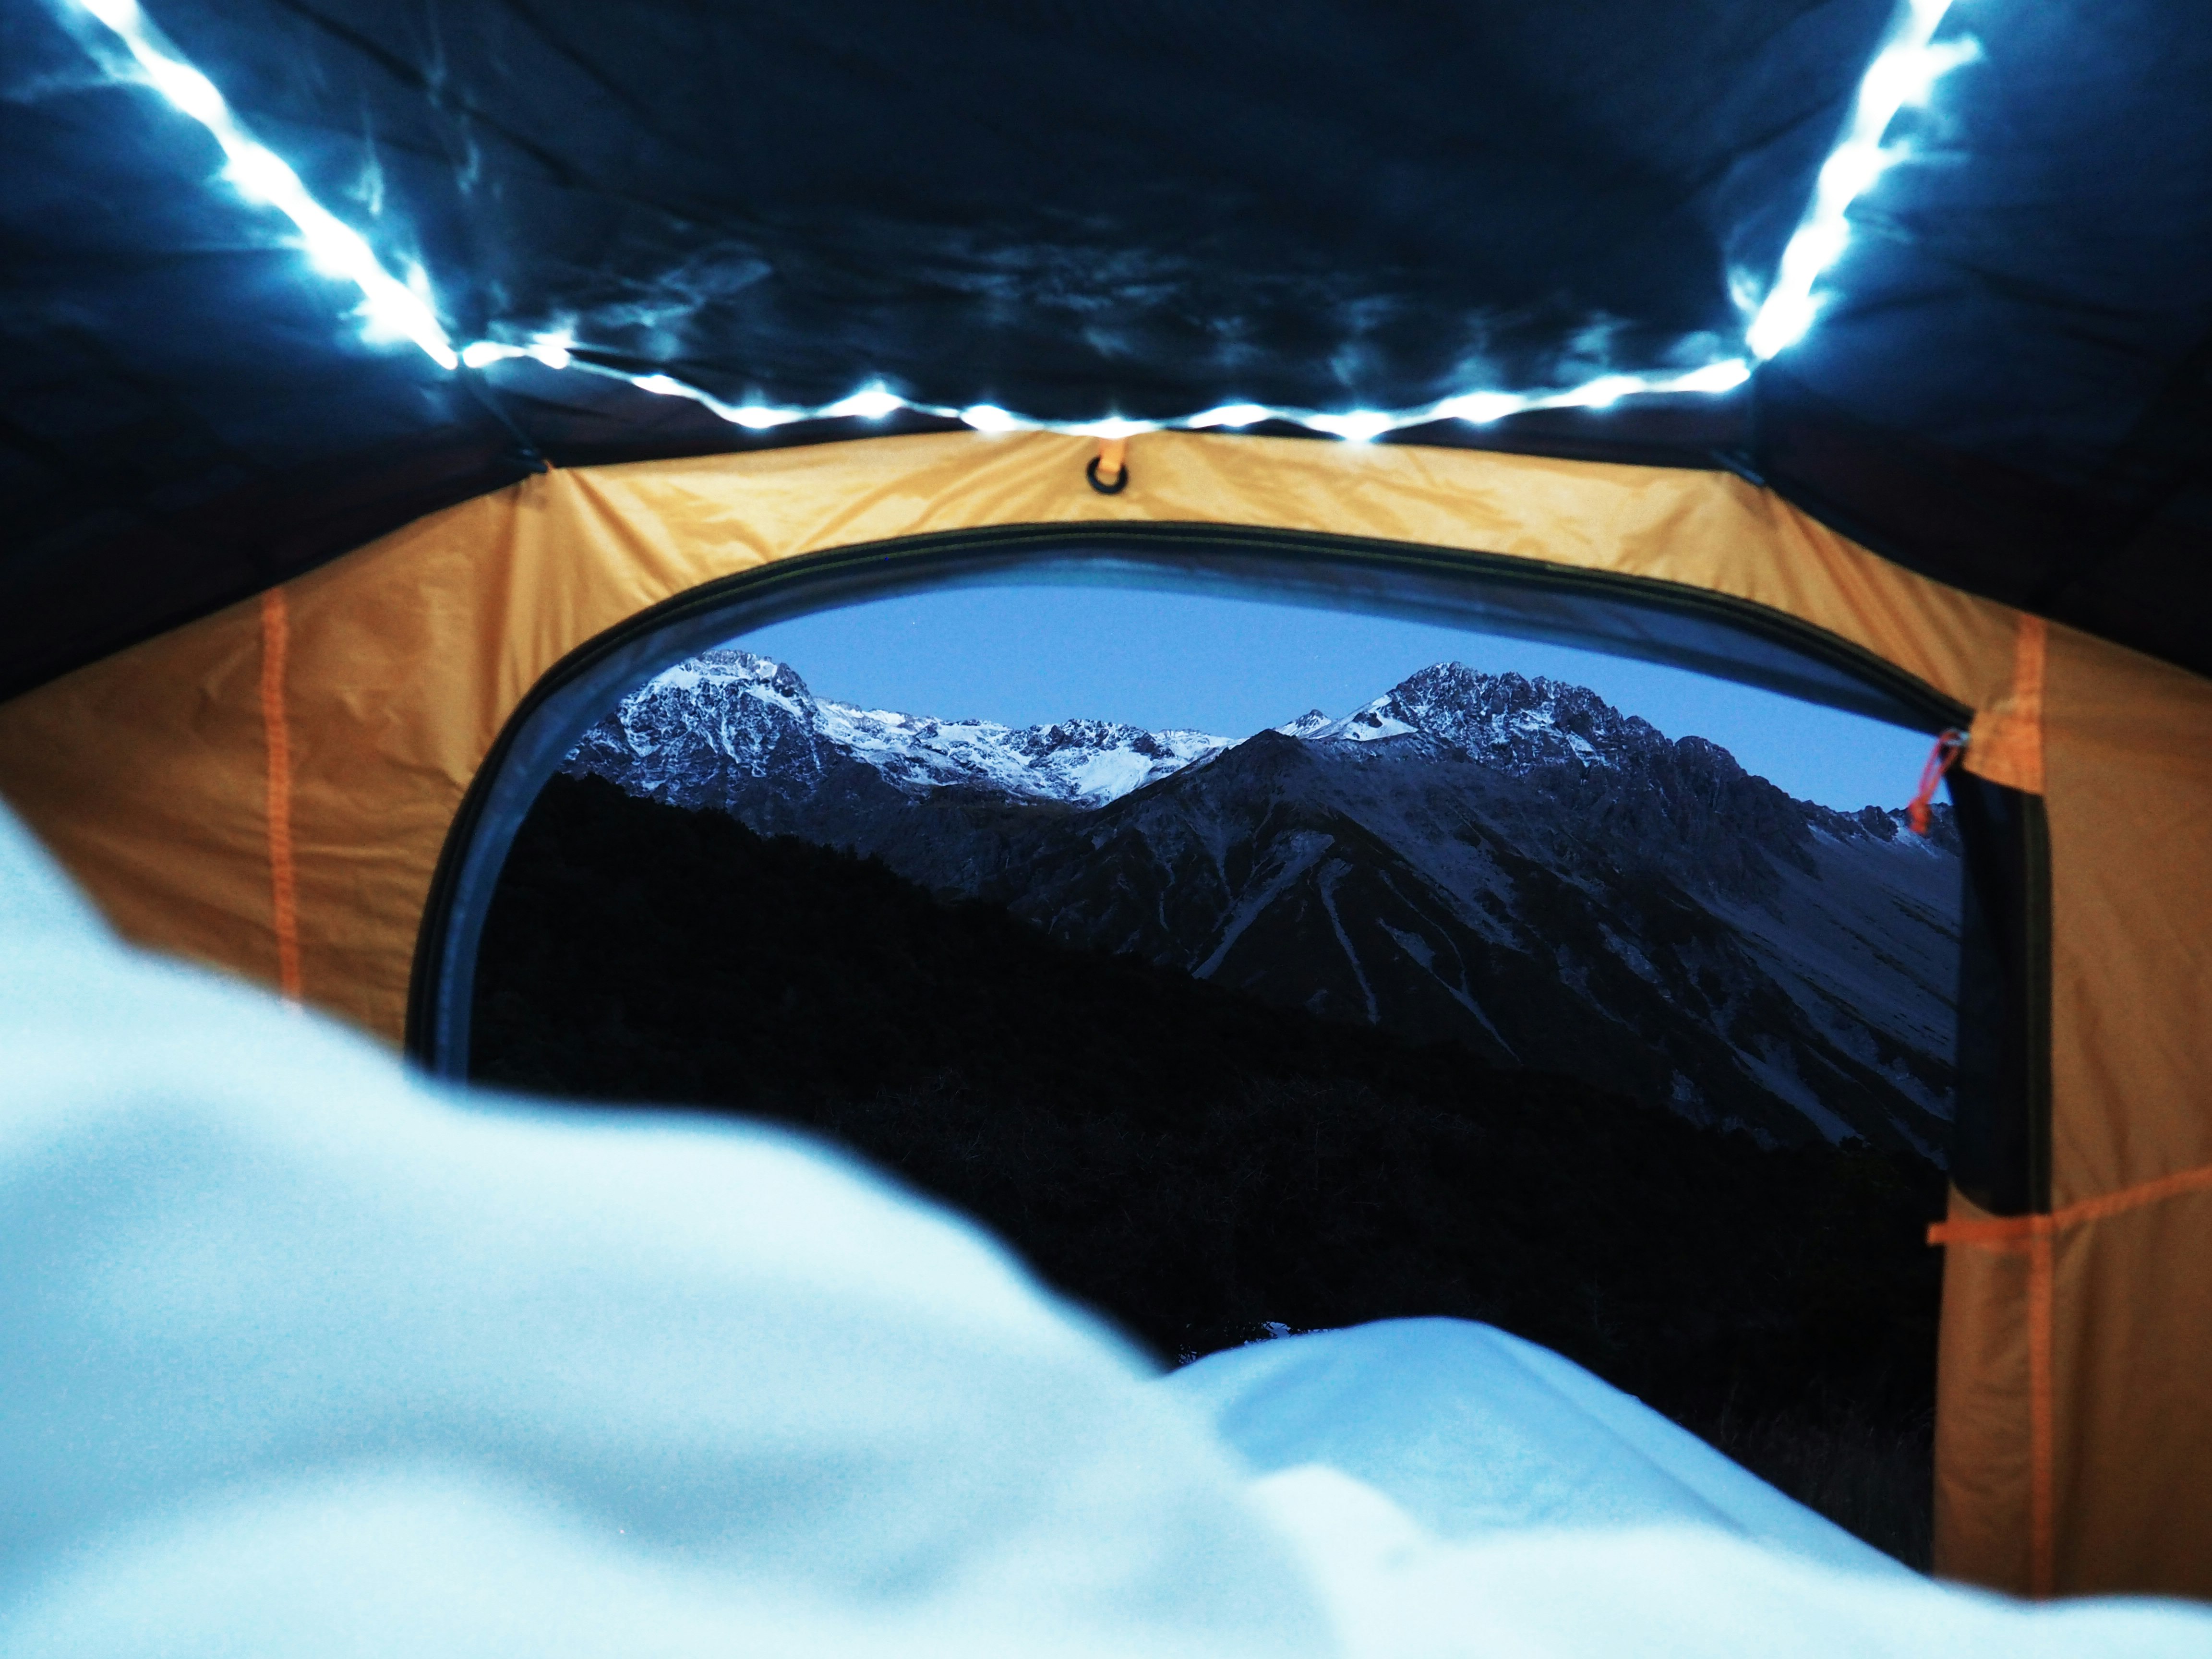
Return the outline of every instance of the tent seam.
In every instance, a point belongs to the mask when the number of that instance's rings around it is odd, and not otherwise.
[[[259,694],[266,756],[265,811],[272,927],[275,939],[279,994],[295,1008],[302,1000],[302,979],[297,920],[296,878],[292,830],[293,784],[289,723],[285,694],[289,641],[289,609],[282,586],[264,590],[261,606],[262,667]]]
[[[2045,1229],[2034,1234],[2029,1244],[2027,1294],[2027,1347],[2029,1409],[2029,1595],[2039,1599],[2050,1597],[2055,1590],[2055,1520],[2054,1481],[2055,1408],[2053,1365],[2055,1310],[2052,1233]]]
[[[2005,695],[1996,704],[1976,714],[1963,763],[1967,770],[1992,781],[2037,796],[2045,793],[2045,737],[2044,733],[2048,625],[2041,617],[2021,611],[2015,621],[2011,679]]]

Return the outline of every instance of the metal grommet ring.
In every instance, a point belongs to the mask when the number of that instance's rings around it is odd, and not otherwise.
[[[1110,485],[1102,482],[1099,476],[1099,457],[1094,455],[1086,465],[1086,477],[1091,488],[1102,495],[1112,495],[1120,494],[1127,487],[1130,477],[1130,469],[1126,459],[1123,462],[1118,478]]]

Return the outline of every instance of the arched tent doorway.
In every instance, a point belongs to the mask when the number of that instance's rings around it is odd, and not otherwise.
[[[1764,608],[1644,578],[1307,531],[1136,521],[1096,525],[989,526],[842,549],[707,582],[598,635],[556,664],[518,706],[472,782],[440,860],[410,988],[407,1046],[424,1065],[445,1076],[466,1074],[469,955],[504,848],[536,792],[583,730],[643,680],[736,634],[848,604],[968,585],[1103,586],[1260,596],[1331,611],[1392,615],[1556,643],[1577,643],[1778,691],[1930,735],[1968,722],[1972,713],[1835,637]]]
[[[2173,1516],[2202,1497],[2172,1419],[2150,1423],[2129,1403],[2145,1387],[2186,1395],[2202,1332],[2187,1231],[2212,1201],[2197,1082],[2212,1063],[2187,993],[2191,945],[2171,920],[2199,910],[2202,866],[2161,854],[2192,835],[2212,702],[2193,676],[1901,570],[1734,475],[1484,453],[1160,433],[1131,445],[1132,489],[1103,497],[1085,482],[1087,441],[1051,435],[924,435],[545,474],[433,515],[301,579],[18,697],[0,716],[0,770],[12,799],[130,933],[265,980],[386,1036],[437,1058],[456,1048],[449,988],[463,985],[471,886],[496,865],[497,825],[608,693],[728,629],[731,600],[816,605],[836,592],[1047,556],[1219,574],[1243,558],[1421,604],[1456,591],[1522,628],[1564,627],[1930,726],[1972,712],[1961,805],[1978,842],[1984,1103],[1958,1153],[1968,1188],[1951,1222],[1939,1437],[1939,1559],[1947,1571],[2017,1587],[2194,1583]]]

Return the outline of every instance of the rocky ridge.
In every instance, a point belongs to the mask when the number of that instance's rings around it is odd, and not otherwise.
[[[1068,942],[1139,955],[1325,1014],[1462,1044],[1489,1060],[1571,1072],[1711,1121],[1740,1123],[1770,1139],[1850,1136],[1937,1148],[1948,1110],[1959,870],[1948,812],[1925,842],[1878,807],[1851,815],[1791,799],[1703,738],[1672,739],[1583,688],[1439,663],[1338,720],[1317,711],[1243,740],[1077,720],[1025,729],[863,709],[815,697],[788,666],[738,651],[711,653],[642,687],[588,733],[566,766],[665,802],[731,812],[757,829],[855,848],[944,893],[1000,902]]]

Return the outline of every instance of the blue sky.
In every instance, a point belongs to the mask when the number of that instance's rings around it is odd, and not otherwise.
[[[1430,663],[1455,659],[1487,672],[1515,672],[1586,685],[1624,711],[1641,715],[1669,736],[1703,735],[1793,795],[1851,811],[1869,804],[1900,807],[1911,796],[1931,741],[1927,736],[1763,691],[1648,663],[1425,623],[1252,599],[1113,587],[1023,586],[951,588],[840,607],[757,630],[736,642],[790,664],[817,694],[842,702],[952,719],[979,718],[1024,726],[1081,715],[1157,728],[1184,726],[1237,738],[1316,708],[1340,716]]]

